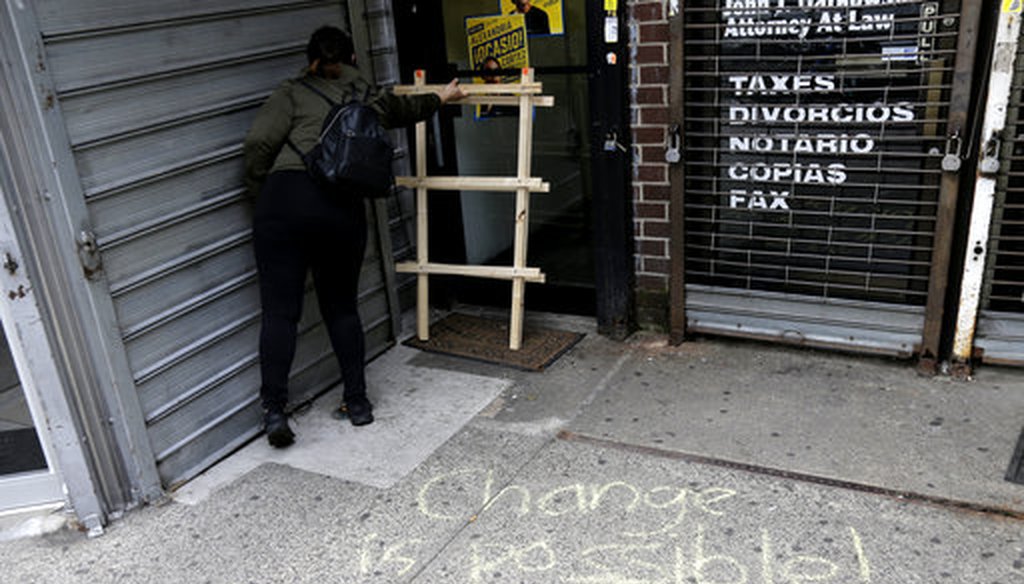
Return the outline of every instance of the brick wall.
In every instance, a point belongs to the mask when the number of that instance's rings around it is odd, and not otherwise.
[[[650,328],[665,328],[667,324],[667,301],[669,273],[669,198],[668,165],[663,161],[667,130],[671,118],[669,106],[669,27],[667,15],[667,0],[629,0],[631,114],[633,127],[633,189],[637,315],[641,325]]]

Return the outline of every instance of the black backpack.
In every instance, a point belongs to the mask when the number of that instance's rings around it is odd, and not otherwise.
[[[344,104],[338,104],[321,91],[301,79],[301,84],[322,97],[332,106],[322,125],[321,133],[315,146],[304,155],[289,138],[286,143],[299,155],[307,169],[314,179],[332,191],[377,198],[390,195],[395,187],[392,163],[394,148],[387,132],[381,125],[376,111],[361,101],[354,99]]]

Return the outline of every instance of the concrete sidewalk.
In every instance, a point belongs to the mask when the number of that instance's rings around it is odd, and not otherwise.
[[[298,444],[284,451],[271,450],[262,438],[179,490],[168,504],[134,511],[94,541],[70,531],[0,543],[4,582],[620,582],[738,584],[906,582],[1024,583],[1024,487],[1002,480],[1024,420],[1024,370],[985,367],[968,383],[918,377],[911,363],[718,339],[668,347],[663,336],[641,333],[622,344],[597,336],[589,319],[530,314],[531,322],[588,334],[544,373],[530,373],[396,347],[370,365],[368,373],[379,419],[371,427],[354,428],[329,416],[337,395],[325,396],[295,418]]]

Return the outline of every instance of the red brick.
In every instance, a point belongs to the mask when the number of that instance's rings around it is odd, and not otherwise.
[[[667,64],[665,45],[659,44],[652,45],[644,45],[637,47],[636,62],[643,65],[648,64]]]
[[[642,271],[648,273],[668,274],[670,270],[669,260],[661,258],[645,257],[643,259],[643,267]]]
[[[669,66],[654,65],[641,66],[640,75],[640,80],[641,84],[669,84],[670,70]]]
[[[633,16],[639,21],[665,21],[664,2],[659,1],[650,3],[638,3],[633,6]]]
[[[637,252],[641,255],[667,258],[667,241],[660,239],[639,239],[637,242]]]
[[[647,24],[641,24],[639,28],[639,43],[668,42],[670,39],[670,26],[666,23],[649,23]]]
[[[663,203],[638,203],[636,206],[636,217],[643,219],[650,219],[667,220],[667,205]]]
[[[667,165],[663,164],[642,164],[638,166],[637,175],[637,180],[644,182],[656,182],[663,183],[667,181]]]
[[[664,145],[649,145],[641,147],[641,161],[644,163],[661,163],[665,162],[665,149]]]
[[[647,220],[642,222],[642,229],[641,236],[646,237],[669,238],[671,233],[669,222],[660,221]]]
[[[667,105],[665,87],[655,86],[644,86],[638,88],[636,102],[640,104]]]
[[[655,127],[651,128],[635,128],[633,134],[633,142],[636,144],[664,144],[666,129],[662,127]]]
[[[671,120],[670,109],[666,106],[649,106],[641,109],[640,116],[640,124],[647,125],[668,124]]]
[[[662,291],[666,290],[668,282],[667,278],[668,277],[642,274],[637,276],[636,281],[637,288],[650,291]]]
[[[659,185],[645,184],[642,188],[642,201],[669,201],[671,198],[671,187],[667,185]]]

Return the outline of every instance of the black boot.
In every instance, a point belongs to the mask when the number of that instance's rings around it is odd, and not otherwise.
[[[287,417],[282,411],[267,411],[264,416],[264,428],[270,445],[276,448],[283,448],[291,445],[294,441],[294,434],[288,424]]]
[[[365,395],[350,398],[346,398],[343,408],[346,410],[348,418],[353,426],[361,426],[371,424],[374,420],[372,409],[372,405]]]

